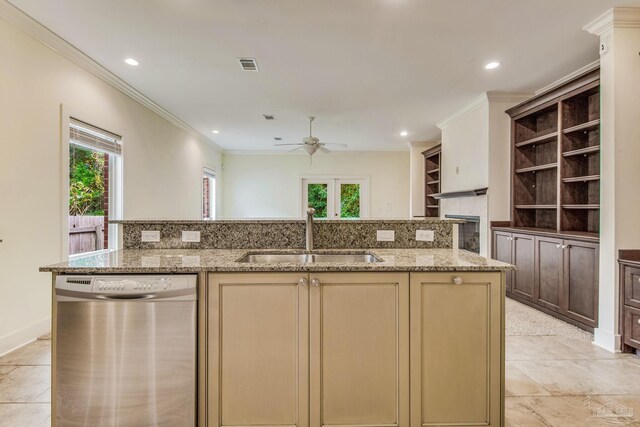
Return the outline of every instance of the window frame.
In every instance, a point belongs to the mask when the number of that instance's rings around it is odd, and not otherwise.
[[[69,109],[64,105],[60,105],[60,129],[60,170],[62,171],[60,181],[61,200],[60,204],[61,208],[61,232],[62,230],[60,253],[62,259],[70,260],[112,252],[122,247],[120,227],[112,222],[122,219],[124,203],[124,170],[123,163],[125,140],[121,133],[114,133],[105,129],[105,133],[119,136],[121,150],[119,154],[109,152],[109,190],[108,201],[109,205],[108,218],[108,243],[109,247],[101,250],[69,255],[69,207],[70,183],[69,179],[70,145],[69,129],[74,121],[81,121],[88,124],[100,122],[96,120],[87,121],[78,119],[83,114],[71,114]],[[95,148],[83,146],[96,151],[102,151]]]
[[[300,187],[298,204],[299,208],[299,217],[304,218],[306,215],[306,206],[308,198],[308,184],[327,184],[327,218],[313,218],[319,220],[357,220],[369,218],[370,192],[369,194],[370,182],[370,176],[341,175],[301,175],[299,182]],[[342,218],[341,214],[340,191],[340,184],[360,184],[360,218]]]
[[[217,192],[217,173],[215,169],[203,165],[202,171],[201,178],[201,198],[200,215],[201,219],[215,221],[217,218]],[[204,217],[204,178],[206,178],[213,181],[213,185],[209,184],[209,207],[210,217],[208,218]]]

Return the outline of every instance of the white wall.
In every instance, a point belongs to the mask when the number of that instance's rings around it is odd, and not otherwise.
[[[434,141],[420,142],[414,141],[410,142],[410,194],[411,216],[425,216],[425,159],[422,153],[426,150],[437,145],[440,141]]]
[[[528,98],[531,94],[514,94],[487,92],[457,113],[439,124],[442,130],[441,191],[446,192],[467,190],[488,187],[487,195],[483,196],[441,200],[441,216],[450,215],[468,215],[480,217],[480,254],[486,256],[490,256],[491,238],[490,221],[505,221],[510,219],[510,199],[511,175],[510,168],[510,119],[505,110]]]
[[[409,218],[409,151],[404,152],[334,152],[330,154],[317,153],[313,157],[313,162],[310,168],[308,156],[300,154],[223,154],[224,171],[223,200],[223,218],[298,217],[300,213],[301,195],[300,181],[302,175],[353,175],[370,177],[370,207],[369,212],[371,218]]]
[[[63,254],[63,202],[66,196],[62,190],[62,140],[67,131],[60,126],[68,119],[62,116],[70,115],[123,136],[124,218],[199,218],[201,213],[201,172],[203,164],[220,171],[220,153],[211,146],[202,142],[29,36],[0,19],[0,122],[0,237],[3,241],[0,245],[0,354],[47,331],[49,327],[51,286],[49,274],[37,272],[39,266],[61,261]]]

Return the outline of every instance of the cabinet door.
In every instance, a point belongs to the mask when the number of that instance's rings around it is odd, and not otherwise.
[[[506,263],[513,264],[512,253],[512,233],[499,231],[494,231],[493,236],[493,258]],[[506,274],[506,290],[509,294],[512,289],[512,272],[508,271]]]
[[[623,266],[623,276],[620,280],[624,280],[624,304],[635,308],[640,309],[640,268],[638,268],[627,266]]]
[[[562,306],[564,314],[588,325],[593,327],[597,327],[599,268],[599,244],[565,240],[564,261],[564,283],[563,288],[564,298]]]
[[[563,277],[563,240],[554,238],[535,236],[535,302],[545,307],[555,311],[560,311],[560,303],[562,291]]]
[[[502,368],[504,356],[503,305],[502,281],[504,277],[501,273],[412,273],[411,278],[411,427],[436,426],[464,426],[479,425],[500,426],[504,409],[501,404],[503,395],[504,379]],[[456,284],[453,278],[460,278],[462,283]]]
[[[315,274],[310,274],[310,370],[310,423],[311,427],[352,425],[361,426],[391,426],[408,427],[409,403],[409,344],[408,340],[409,302],[409,273],[335,273]]]
[[[513,262],[516,266],[517,270],[513,272],[512,281],[512,292],[520,297],[533,301],[534,297],[534,283],[535,279],[534,268],[534,236],[519,234],[513,234]]]
[[[297,273],[227,273],[209,275],[208,340],[208,425],[216,427],[227,426],[285,426],[308,427],[308,347],[308,287],[305,274]]]

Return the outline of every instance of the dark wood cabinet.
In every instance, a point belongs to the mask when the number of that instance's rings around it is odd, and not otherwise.
[[[563,278],[563,239],[548,237],[536,237],[535,242],[535,269],[536,273],[535,282],[535,302],[547,308],[556,312],[560,312],[561,298],[561,293]]]
[[[598,314],[599,246],[596,242],[576,240],[552,236],[523,233],[521,229],[512,228],[508,229],[493,230],[493,258],[514,264],[517,268],[512,274],[510,286],[507,290],[508,296],[584,329],[592,331],[597,326]],[[640,277],[639,275],[637,295],[640,298]]]
[[[425,158],[425,217],[439,217],[440,213],[439,208],[439,200],[434,198],[433,195],[440,192],[441,184],[440,180],[441,174],[441,146],[439,145],[422,152],[422,153]]]
[[[635,349],[637,354],[640,349],[640,250],[620,250],[619,257],[620,275],[619,273],[620,287],[620,306],[619,331],[622,338],[622,351],[629,352]]]
[[[495,231],[493,238],[493,258],[509,264],[514,264],[512,254],[512,233],[507,232]],[[513,271],[506,271],[506,290],[509,294],[512,290],[512,279]]]
[[[534,236],[518,234],[512,234],[512,253],[513,263],[517,268],[512,274],[512,292],[517,295],[528,300],[533,301],[534,297],[534,280],[535,276],[534,261]]]
[[[564,250],[563,305],[563,313],[578,321],[593,327],[597,326],[598,302],[599,256],[599,245],[593,243],[565,240],[563,246]]]

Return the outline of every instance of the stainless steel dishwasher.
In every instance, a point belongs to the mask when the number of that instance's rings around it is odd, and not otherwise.
[[[75,426],[196,426],[196,383],[197,275],[68,276],[63,274],[56,279],[56,366],[55,370],[56,422],[58,427]]]

